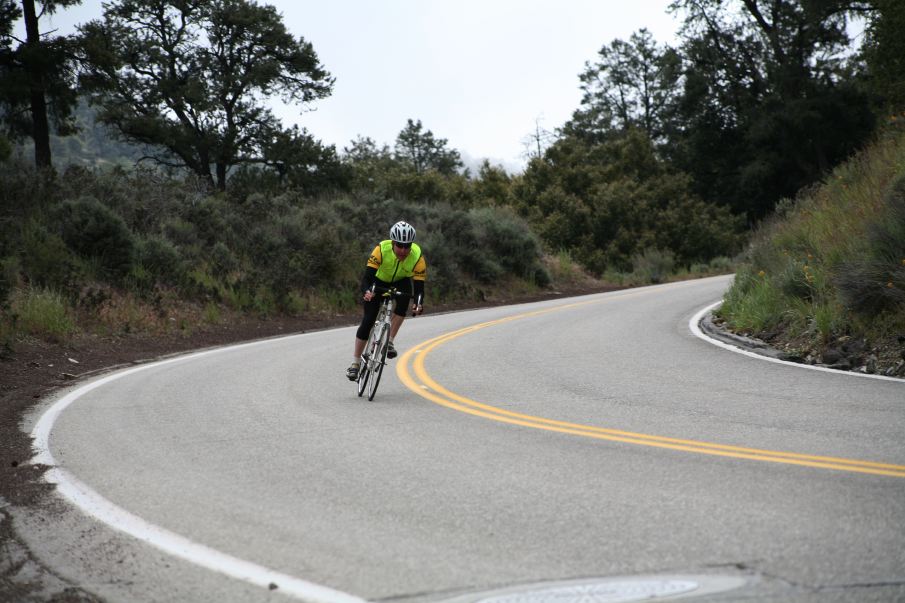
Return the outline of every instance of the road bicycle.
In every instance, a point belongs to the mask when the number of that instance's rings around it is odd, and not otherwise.
[[[371,291],[380,293],[382,299],[378,314],[361,357],[360,367],[357,380],[358,396],[362,397],[366,390],[368,393],[368,401],[373,400],[386,363],[392,316],[399,298],[411,297],[410,293],[403,292],[394,287],[388,288],[378,287],[372,284]],[[415,305],[420,305],[420,295]]]

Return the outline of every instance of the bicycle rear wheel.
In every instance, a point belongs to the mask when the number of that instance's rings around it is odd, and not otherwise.
[[[386,357],[388,349],[389,331],[389,325],[384,323],[381,327],[378,339],[377,337],[373,368],[368,383],[368,401],[373,400],[375,394],[381,378],[386,362]]]

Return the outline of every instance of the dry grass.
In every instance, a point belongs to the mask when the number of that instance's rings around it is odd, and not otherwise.
[[[892,341],[905,332],[905,126],[889,129],[869,148],[836,169],[823,183],[795,200],[781,203],[774,217],[758,230],[719,313],[732,328],[760,333],[780,330],[785,339],[816,350],[834,338],[852,336],[874,341]]]

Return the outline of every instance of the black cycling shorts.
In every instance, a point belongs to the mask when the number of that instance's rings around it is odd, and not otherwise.
[[[356,333],[356,337],[361,340],[367,340],[377,317],[382,300],[380,294],[376,293],[373,299],[368,302],[363,302],[364,312],[362,321]],[[397,298],[394,314],[403,317],[406,315],[411,297],[406,296]],[[414,294],[414,286],[411,278],[407,278],[393,283],[394,286],[401,291]],[[391,284],[384,282],[379,279],[374,279],[377,287],[389,288]]]

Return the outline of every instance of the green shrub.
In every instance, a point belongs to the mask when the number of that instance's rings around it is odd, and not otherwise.
[[[290,209],[291,205],[295,200],[292,196],[277,195],[272,193],[268,194],[263,192],[258,191],[249,194],[239,201],[237,206],[243,218],[249,223],[255,223],[265,221],[284,214]]]
[[[231,173],[228,182],[227,193],[232,203],[243,204],[252,196],[271,197],[278,193],[283,188],[278,173],[255,166],[240,166]],[[261,192],[266,191],[267,195]]]
[[[832,336],[845,332],[847,330],[845,313],[843,308],[839,304],[832,302],[827,302],[818,304],[810,308],[810,320],[814,332],[823,343],[828,342]]]
[[[188,289],[197,296],[207,297],[213,295],[219,295],[222,297],[224,288],[215,276],[209,273],[204,265],[199,267],[195,267],[187,271],[186,276]]]
[[[564,249],[548,258],[548,272],[552,281],[560,285],[578,283],[586,278],[586,273],[573,258],[571,252]]]
[[[656,231],[655,237],[662,247],[671,251],[679,264],[685,265],[697,261],[706,261],[717,256],[736,253],[740,250],[743,238],[740,234],[744,230],[743,217],[734,215],[726,208],[706,203],[702,201],[683,197],[669,203],[666,208],[658,212],[654,223]]]
[[[773,286],[765,276],[754,275],[744,270],[736,275],[735,283],[726,294],[724,301],[719,311],[720,315],[727,319],[731,327],[735,330],[759,333],[779,324],[787,307],[786,301],[777,288]]]
[[[93,197],[83,197],[77,200],[64,202],[57,211],[61,235],[67,246],[83,257],[96,259],[104,272],[103,276],[118,279],[126,275],[130,270],[135,251],[135,240],[122,218]]]
[[[146,239],[139,239],[137,246],[137,263],[143,268],[158,282],[169,284],[177,284],[182,281],[184,272],[179,251],[175,245],[166,239],[158,236],[152,236]]]
[[[478,254],[499,265],[504,273],[531,281],[543,286],[550,282],[549,275],[541,263],[542,249],[539,241],[524,221],[507,208],[488,207],[471,210],[469,214],[475,231],[478,244],[484,253]]]
[[[865,251],[862,257],[843,262],[836,270],[834,283],[844,304],[862,316],[869,316],[885,311],[894,312],[905,309],[905,174],[893,184],[884,200],[885,206],[879,219],[868,227],[864,243]]]
[[[146,296],[153,290],[155,281],[154,277],[151,272],[140,263],[132,264],[132,266],[129,273],[124,280],[124,285],[131,291],[136,293],[140,296]]]
[[[420,244],[428,264],[428,279],[430,290],[434,296],[445,297],[454,294],[453,288],[458,285],[460,279],[458,277],[462,268],[459,263],[459,258],[455,251],[455,245],[443,230],[429,230],[425,233]]]
[[[297,284],[312,288],[333,284],[339,275],[345,271],[344,265],[353,260],[345,243],[354,235],[353,231],[333,208],[325,203],[321,203],[293,211],[290,215],[278,220],[278,224],[292,253],[296,264],[303,272],[301,279]]]
[[[285,294],[293,287],[304,281],[304,269],[300,261],[296,258],[279,225],[271,223],[266,223],[253,228],[249,234],[248,253],[255,265],[249,276],[252,282],[257,286],[276,286]]]
[[[36,215],[44,215],[48,210],[59,202],[63,187],[55,172],[51,170],[35,170],[33,163],[20,158],[13,157],[7,162],[0,162],[0,217],[14,228]]]
[[[181,248],[200,247],[201,243],[201,239],[198,235],[196,227],[192,224],[179,217],[175,217],[167,220],[163,223],[162,228],[163,236]]]
[[[185,208],[183,218],[193,225],[196,236],[206,245],[212,245],[217,241],[228,243],[233,242],[233,235],[232,224],[235,214],[235,207],[229,205],[226,199],[221,196],[212,196],[203,198],[199,203],[192,204]]]
[[[725,256],[719,256],[710,260],[708,266],[710,271],[717,274],[726,274],[734,271],[734,264],[733,260]]]
[[[242,311],[250,307],[252,302],[252,295],[247,286],[243,283],[241,284],[231,285],[227,284],[220,288],[217,292],[221,301],[229,308],[236,311]]]
[[[434,200],[452,201],[457,195],[457,191],[454,185],[455,180],[441,174],[434,170],[430,170],[422,173],[403,171],[390,173],[386,183],[388,195],[422,202]]]
[[[11,312],[16,318],[16,324],[20,331],[27,334],[59,342],[75,332],[75,324],[68,307],[63,296],[51,290],[28,288],[18,290],[13,294],[11,302]]]
[[[239,268],[239,260],[231,250],[222,242],[217,241],[210,250],[210,260],[214,274],[222,278]]]
[[[75,283],[79,278],[80,269],[76,258],[59,235],[48,231],[43,225],[31,219],[25,224],[21,234],[21,253],[20,257],[21,268],[28,282],[41,287],[70,290],[75,288]]]
[[[203,317],[204,322],[208,324],[219,324],[222,319],[222,315],[219,306],[213,302],[209,302],[204,306]]]
[[[636,280],[643,283],[650,283],[654,284],[665,282],[675,269],[675,256],[670,250],[651,249],[647,249],[643,252],[632,257],[632,273]]]
[[[813,279],[812,270],[809,263],[805,262],[790,260],[779,272],[775,277],[774,283],[784,295],[789,297],[809,300],[813,298],[813,290],[811,284]]]
[[[7,257],[0,259],[0,309],[6,307],[8,299],[13,291],[20,283],[20,279],[19,274],[21,270],[19,259],[16,257]]]
[[[834,281],[841,299],[846,306],[866,318],[885,311],[894,312],[905,308],[905,265],[902,260],[898,263],[867,260],[848,262],[838,268]]]
[[[501,265],[493,257],[478,253],[468,258],[466,266],[470,277],[482,283],[487,284],[491,283],[502,277],[505,273]]]
[[[12,145],[7,137],[0,133],[0,162],[5,162],[12,154]]]
[[[276,313],[279,306],[278,301],[272,291],[266,287],[261,286],[255,291],[252,297],[250,309],[260,316],[265,317],[270,316]]]

